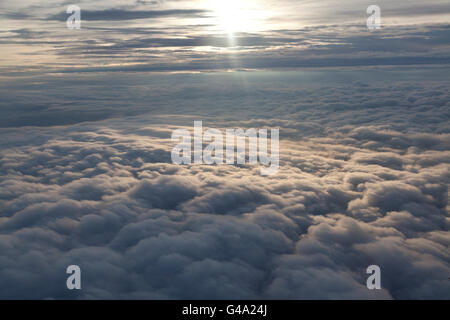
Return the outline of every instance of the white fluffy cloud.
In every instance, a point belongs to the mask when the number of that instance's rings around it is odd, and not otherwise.
[[[342,84],[334,79],[305,87],[302,74],[292,74],[290,84],[281,84],[272,79],[278,75],[262,74],[266,79],[249,74],[245,90],[234,82],[234,74],[218,79],[208,75],[193,77],[171,88],[167,78],[149,82],[152,90],[133,98],[125,111],[119,107],[120,99],[111,105],[104,104],[104,114],[122,118],[74,124],[59,117],[61,109],[69,115],[88,111],[76,105],[40,111],[34,123],[56,114],[61,127],[22,127],[20,115],[13,115],[16,125],[1,129],[0,192],[0,298],[267,298],[274,299],[347,298],[354,299],[403,298],[449,298],[450,252],[448,201],[450,169],[448,114],[448,93],[442,83],[406,81]],[[205,126],[223,128],[280,126],[281,137],[279,174],[269,177],[260,176],[258,168],[243,166],[178,166],[170,163],[171,130],[180,126],[191,127],[194,119],[204,120]],[[73,263],[82,268],[83,291],[75,293],[65,289],[65,268]],[[365,288],[366,269],[371,264],[381,265],[383,291],[373,292]],[[25,100],[30,91],[18,91],[13,88],[7,97]],[[65,84],[58,88],[43,78],[50,92],[63,92]],[[83,101],[94,101],[99,98],[86,89]],[[140,107],[147,101],[154,109],[149,115]],[[117,90],[133,90],[127,84],[116,84]]]

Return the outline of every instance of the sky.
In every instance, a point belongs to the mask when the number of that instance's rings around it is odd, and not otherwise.
[[[448,23],[450,16],[449,2],[444,0],[420,1],[378,1],[377,5],[381,8],[383,29],[373,33],[366,28],[367,8],[372,2],[360,0],[333,1],[250,0],[246,1],[232,0],[228,1],[212,0],[184,1],[49,1],[2,1],[0,5],[0,41],[3,53],[0,62],[2,73],[21,72],[65,72],[107,70],[187,71],[200,70],[257,69],[365,65],[402,65],[448,63]],[[66,26],[68,4],[76,4],[81,8],[82,25],[80,30],[70,30]]]
[[[285,0],[111,1],[0,0],[0,263],[0,299],[450,299],[450,221],[448,200],[450,180],[450,91],[450,6],[448,1],[318,1]],[[258,167],[247,165],[179,165],[171,163],[172,131],[181,128],[190,130],[199,119],[205,128],[279,128],[280,132],[280,169],[274,176],[261,176]],[[65,269],[74,264],[82,269],[82,290],[67,290]],[[81,30],[66,28],[66,8],[73,3],[81,8]],[[366,8],[376,3],[381,9],[382,28],[368,31]],[[380,265],[382,290],[368,290],[366,267]]]

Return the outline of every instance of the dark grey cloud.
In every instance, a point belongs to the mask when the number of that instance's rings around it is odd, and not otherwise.
[[[2,12],[0,15],[0,17],[8,19],[17,20],[23,20],[31,18],[31,15],[27,13],[23,12],[17,12],[12,11],[8,12]]]
[[[91,21],[117,21],[126,20],[149,19],[153,19],[167,17],[177,17],[181,18],[192,17],[190,18],[199,17],[204,17],[208,15],[209,10],[191,9],[183,9],[161,10],[134,10],[112,9],[105,10],[82,10],[82,20]],[[69,15],[64,12],[47,17],[48,20],[54,20],[64,22],[66,21]]]
[[[0,42],[8,46],[47,47],[46,53],[61,59],[61,63],[47,63],[48,67],[43,68],[42,64],[34,68],[41,72],[66,73],[81,72],[154,72],[177,71],[220,71],[234,69],[287,69],[336,67],[340,68],[359,67],[433,65],[446,65],[450,62],[447,51],[449,29],[445,26],[410,26],[386,27],[376,32],[370,32],[362,26],[348,25],[344,34],[338,26],[317,26],[294,30],[278,30],[255,33],[236,33],[232,38],[222,33],[211,34],[204,30],[202,26],[170,29],[152,28],[106,27],[85,25],[82,31],[68,34],[60,34],[55,38],[51,38],[52,32],[26,29],[14,30],[0,38]],[[14,71],[21,73],[23,69],[30,73],[30,68],[8,66],[9,71],[2,74],[14,75]],[[31,53],[36,56],[44,54],[40,51]],[[98,32],[108,36],[97,38]]]

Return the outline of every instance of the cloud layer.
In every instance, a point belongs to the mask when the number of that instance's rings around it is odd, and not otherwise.
[[[352,299],[448,299],[450,290],[449,220],[450,144],[448,81],[439,80],[439,71],[429,70],[397,70],[395,80],[391,70],[278,73],[248,73],[157,76],[124,74],[109,85],[109,75],[40,76],[9,83],[4,91],[3,112],[10,120],[2,122],[0,161],[0,298],[56,298],[253,299],[309,299],[313,298]],[[170,164],[171,129],[182,127],[191,128],[194,120],[203,120],[204,126],[222,128],[239,127],[246,128],[281,127],[280,172],[273,177],[261,177],[256,166],[181,166]],[[82,291],[72,292],[65,288],[65,267],[78,264],[82,271]],[[366,268],[373,263],[381,266],[383,290],[375,292],[366,288]],[[4,110],[14,100],[22,112]],[[35,97],[34,86],[45,89],[46,96]],[[99,121],[85,122],[91,112],[99,114]],[[98,95],[99,90],[107,88],[108,96]]]
[[[67,3],[56,1],[15,1],[0,4],[0,15],[5,24],[0,33],[0,43],[5,54],[0,57],[0,76],[23,75],[32,71],[42,73],[121,71],[218,71],[242,69],[256,69],[260,70],[335,67],[441,65],[449,65],[449,23],[450,13],[447,2],[439,0],[428,1],[425,7],[420,1],[378,1],[382,15],[382,29],[369,31],[366,26],[368,2],[361,0],[333,1],[252,0],[242,1],[230,0],[225,3],[218,0],[168,1],[137,1],[133,0],[115,1],[79,1],[72,4],[80,5],[82,21],[80,30],[66,29]]]

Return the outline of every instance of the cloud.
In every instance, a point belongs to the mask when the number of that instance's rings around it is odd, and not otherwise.
[[[258,2],[261,7],[270,6],[271,10],[253,9],[255,14],[262,11],[264,18],[261,22],[247,18],[249,27],[236,30],[231,36],[221,22],[220,13],[217,8],[196,2],[169,1],[158,4],[158,10],[149,10],[147,5],[125,0],[119,5],[107,1],[79,2],[82,9],[82,26],[80,30],[68,30],[65,23],[68,17],[66,8],[54,3],[34,5],[24,8],[15,8],[15,4],[9,4],[4,12],[11,26],[0,34],[0,42],[8,53],[8,58],[1,62],[0,74],[7,77],[35,72],[45,73],[114,72],[137,72],[214,71],[255,69],[264,70],[318,68],[332,67],[337,68],[403,66],[441,66],[449,64],[447,41],[449,30],[443,1],[436,1],[425,8],[420,3],[396,4],[389,2],[380,3],[383,15],[383,28],[374,32],[368,31],[366,25],[366,3],[355,1],[337,6],[334,2],[309,3],[288,1],[273,3],[269,1]],[[23,56],[27,57],[27,66],[22,65]],[[33,125],[32,117],[27,121]],[[89,116],[81,113],[82,118]]]
[[[175,9],[171,10],[136,10],[136,11],[116,9],[111,9],[107,10],[82,10],[82,19],[88,21],[112,21],[144,19],[152,19],[164,17],[201,17],[208,13],[208,10],[198,10],[194,9],[188,10]],[[46,18],[49,20],[55,20],[65,22],[68,16],[66,13],[60,13]]]
[[[398,79],[385,80],[394,70],[374,70],[369,82],[360,71],[309,71],[293,73],[246,72],[225,74],[165,75],[124,74],[113,81],[108,74],[43,76],[9,82],[2,92],[3,105],[19,104],[21,112],[2,109],[16,124],[1,128],[0,177],[0,298],[129,299],[313,299],[448,299],[450,270],[448,196],[450,173],[447,84],[436,80],[440,73],[427,70],[399,70]],[[191,128],[195,119],[202,119],[205,127],[281,128],[280,169],[277,175],[264,178],[254,166],[172,165],[170,158],[172,129]],[[65,290],[66,266],[78,264],[82,270],[82,292]],[[383,290],[374,292],[366,288],[366,268],[373,263],[381,266]],[[59,115],[91,112],[93,104],[104,117],[74,124]],[[28,126],[19,119],[29,109],[42,126]],[[73,93],[68,104],[69,87],[83,93],[81,97]],[[50,100],[54,106],[33,111],[35,105],[46,105]],[[59,119],[56,123],[45,122],[47,117]],[[46,95],[35,96],[36,86]]]
[[[163,209],[173,209],[178,205],[190,199],[194,198],[197,193],[195,180],[172,177],[166,177],[162,176],[154,180],[144,180],[129,193],[131,197],[148,202],[151,207]]]

